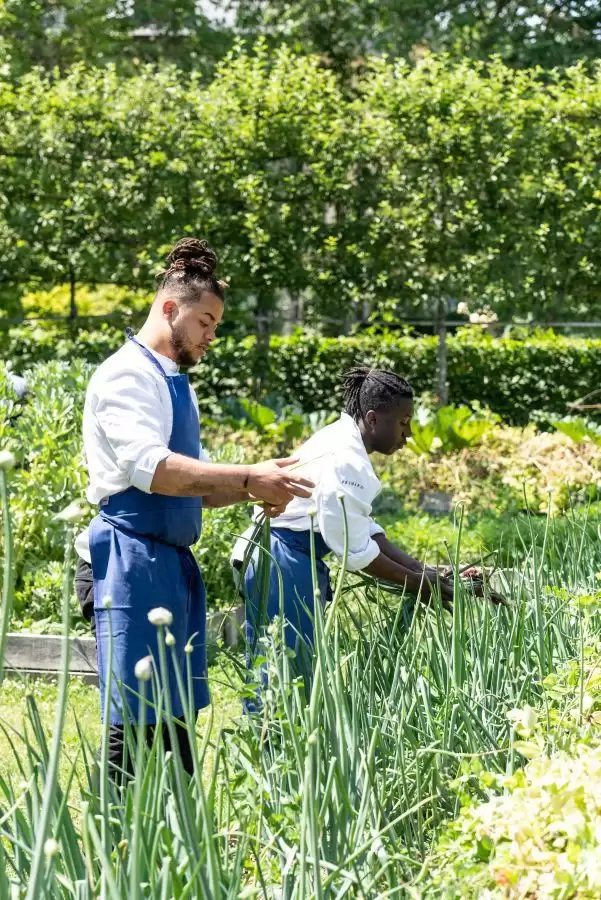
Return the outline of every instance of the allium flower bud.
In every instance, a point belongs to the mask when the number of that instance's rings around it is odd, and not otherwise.
[[[16,459],[13,453],[7,450],[0,450],[0,469],[5,470],[9,470],[14,468],[16,464]]]
[[[135,677],[140,681],[149,681],[152,676],[152,656],[145,656],[136,663],[134,671]]]
[[[169,626],[172,624],[173,618],[172,612],[163,607],[156,607],[148,612],[148,619],[150,623],[156,626]]]

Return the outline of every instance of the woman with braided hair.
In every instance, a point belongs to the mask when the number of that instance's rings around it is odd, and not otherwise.
[[[202,506],[223,506],[256,498],[282,508],[295,496],[308,498],[313,482],[290,471],[291,458],[252,465],[222,465],[210,463],[201,447],[197,398],[181,368],[195,365],[208,350],[224,313],[224,283],[215,276],[217,257],[204,241],[185,239],[172,249],[147,319],[137,336],[128,331],[126,344],[99,367],[90,379],[85,402],[83,432],[89,479],[88,498],[100,511],[76,546],[82,559],[91,561],[95,624],[102,709],[109,678],[109,637],[112,632],[112,671],[110,705],[110,761],[115,768],[123,768],[125,718],[137,722],[139,685],[135,666],[148,655],[159,660],[156,623],[169,624],[173,649],[182,672],[186,672],[185,646],[193,645],[188,657],[192,668],[193,697],[189,699],[195,712],[208,704],[205,639],[206,608],[202,577],[190,548],[200,537]],[[181,718],[184,710],[171,661],[166,686],[174,715]],[[184,727],[176,729],[185,767],[190,770],[193,762]],[[145,712],[150,731],[156,726],[157,712],[153,704]]]
[[[331,596],[329,571],[323,559],[330,552],[341,558],[344,552],[344,512],[346,516],[348,539],[347,568],[406,587],[407,591],[427,601],[438,580],[443,604],[448,605],[453,599],[453,584],[402,551],[387,539],[384,530],[371,517],[372,504],[381,487],[369,458],[373,452],[391,455],[402,448],[410,435],[413,410],[413,390],[406,380],[390,371],[357,366],[344,375],[344,410],[338,420],[315,433],[296,453],[305,472],[316,484],[312,499],[295,498],[281,515],[271,521],[271,553],[282,575],[284,609],[280,611],[278,576],[272,561],[267,614],[269,620],[282,611],[286,620],[286,640],[289,647],[296,650],[300,670],[306,675],[311,655],[314,601],[310,555],[310,528],[314,529],[320,599],[323,606]],[[256,551],[245,572],[246,628],[250,659],[261,629],[258,568]],[[231,564],[240,571],[250,535],[250,530],[236,543]]]

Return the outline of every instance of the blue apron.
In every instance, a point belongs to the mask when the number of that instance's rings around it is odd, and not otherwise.
[[[193,636],[194,649],[190,656],[193,679],[192,707],[197,710],[209,704],[205,640],[206,616],[205,590],[199,568],[189,548],[200,538],[202,517],[202,498],[172,497],[154,493],[148,494],[132,487],[101,502],[100,514],[90,524],[90,547],[94,585],[94,600],[101,707],[103,711],[108,672],[109,628],[113,634],[110,724],[122,724],[124,717],[123,702],[127,703],[127,717],[135,722],[138,715],[138,682],[133,671],[138,660],[151,654],[159,666],[157,627],[148,622],[148,612],[155,607],[164,607],[173,613],[173,622],[170,629],[176,640],[175,649],[184,684],[187,685],[185,644]],[[174,419],[168,448],[173,452],[198,459],[200,454],[200,433],[198,417],[186,375],[167,375],[153,353],[127,334],[165,378],[171,398]],[[169,686],[174,716],[182,716],[184,711],[171,660],[172,651],[168,648]],[[149,724],[156,723],[156,710],[148,705],[146,719]],[[113,601],[110,610],[103,607],[103,599],[109,595]]]
[[[259,570],[255,553],[250,561],[245,576],[246,597],[245,606],[245,631],[249,663],[256,654],[257,642],[269,621],[282,612],[285,619],[285,638],[287,646],[295,652],[297,670],[305,679],[306,684],[310,683],[311,661],[314,638],[314,595],[311,570],[310,531],[294,531],[283,528],[271,528],[271,552],[279,567],[283,584],[283,609],[281,609],[278,574],[272,561],[271,566],[268,597],[266,610],[261,607]],[[316,568],[322,609],[332,596],[328,567],[322,559],[331,551],[319,532],[315,532]]]

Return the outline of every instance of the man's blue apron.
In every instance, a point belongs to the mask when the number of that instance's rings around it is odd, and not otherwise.
[[[130,720],[138,717],[138,683],[133,670],[138,660],[151,654],[159,667],[157,628],[148,621],[148,612],[155,607],[164,607],[173,613],[170,629],[176,640],[175,649],[185,686],[187,682],[185,644],[194,635],[194,649],[190,656],[193,678],[193,708],[197,710],[209,704],[205,642],[206,614],[205,590],[198,566],[189,548],[201,537],[202,499],[149,494],[132,487],[101,502],[100,512],[90,525],[90,548],[94,581],[94,599],[101,706],[104,711],[105,688],[108,678],[109,628],[112,632],[113,652],[110,724],[123,724],[123,697],[128,706]],[[169,450],[198,460],[200,452],[199,420],[186,375],[167,375],[153,353],[128,335],[165,378],[171,396],[173,419]],[[170,690],[174,715],[183,716],[183,708],[168,649]],[[156,723],[156,711],[149,705],[146,717],[148,723]],[[105,609],[102,602],[109,595],[112,608]]]
[[[314,638],[314,595],[311,570],[310,541],[310,531],[294,531],[283,528],[271,528],[271,553],[278,565],[283,581],[283,610],[281,606],[278,574],[272,561],[270,568],[269,590],[266,607],[260,595],[260,571],[255,553],[249,563],[245,576],[246,597],[245,610],[245,631],[250,663],[257,652],[257,641],[268,623],[276,616],[283,613],[285,620],[285,638],[287,646],[296,652],[296,670],[304,676],[306,684],[310,683],[311,661]],[[322,560],[331,551],[319,532],[315,532],[316,568],[322,609],[332,597],[328,566]]]

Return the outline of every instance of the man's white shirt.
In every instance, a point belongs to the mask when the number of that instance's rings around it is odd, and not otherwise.
[[[172,402],[168,384],[157,368],[133,341],[128,342],[98,367],[90,379],[86,395],[83,418],[84,449],[89,473],[88,500],[93,505],[132,486],[148,494],[156,468],[161,461],[170,455],[169,444],[173,423]],[[174,361],[147,348],[160,364],[167,376],[178,374],[178,366]],[[89,561],[87,529],[75,540],[78,554]],[[198,412],[198,403],[194,390],[190,387],[191,396]],[[201,448],[200,459],[209,461],[207,456]]]
[[[348,547],[347,566],[350,571],[365,569],[381,552],[373,537],[385,531],[371,519],[372,504],[382,487],[373,469],[357,424],[349,415],[343,413],[337,421],[318,431],[293,454],[299,461],[298,472],[316,483],[311,498],[293,498],[283,515],[271,520],[271,528],[287,528],[294,531],[305,531],[311,528],[310,510],[313,505],[316,511],[313,526],[314,530],[319,531],[331,551],[341,558],[344,552],[344,515],[345,511],[348,533]],[[252,527],[236,542],[231,560],[241,561],[248,546],[247,539],[252,532]]]

